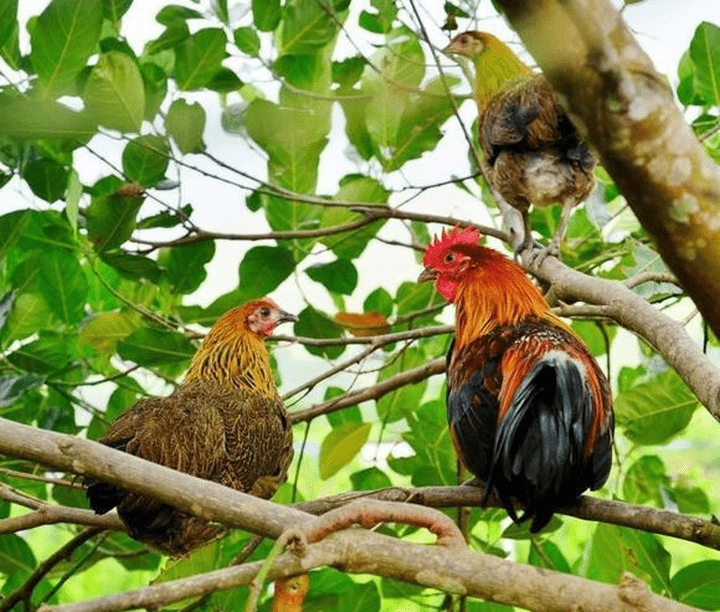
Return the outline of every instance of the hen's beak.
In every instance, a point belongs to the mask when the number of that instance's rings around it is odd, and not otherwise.
[[[298,322],[298,317],[290,313],[283,310],[279,310],[277,316],[277,323],[278,325],[285,322]]]
[[[437,272],[430,268],[425,268],[418,277],[417,282],[433,281],[437,279]]]

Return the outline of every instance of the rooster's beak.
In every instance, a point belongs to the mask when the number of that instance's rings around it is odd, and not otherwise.
[[[417,282],[433,281],[437,279],[437,272],[430,268],[425,268],[418,277]]]

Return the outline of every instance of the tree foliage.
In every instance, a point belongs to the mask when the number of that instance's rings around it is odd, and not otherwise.
[[[462,482],[446,425],[443,384],[422,369],[447,351],[451,314],[429,284],[416,285],[418,256],[437,227],[460,220],[498,227],[502,219],[470,156],[475,110],[460,69],[431,51],[422,34],[419,18],[437,45],[446,39],[439,26],[472,16],[470,2],[416,13],[391,1],[373,0],[361,8],[349,0],[257,0],[232,6],[225,0],[190,7],[166,3],[153,16],[156,27],[133,32],[142,3],[129,0],[51,0],[41,13],[21,24],[16,0],[0,7],[0,52],[3,62],[0,114],[0,416],[37,427],[97,440],[111,421],[145,394],[167,393],[184,372],[204,330],[225,310],[250,298],[273,293],[284,308],[298,314],[294,344],[278,343],[273,350],[295,420],[296,460],[275,502],[288,503],[351,490],[452,485]],[[637,338],[600,313],[557,304],[608,371],[616,394],[617,436],[614,469],[600,496],[710,519],[720,503],[717,427],[688,384],[653,347],[652,338]],[[706,610],[720,610],[720,555],[708,548],[626,527],[559,516],[535,538],[496,508],[472,508],[462,523],[473,550],[614,584],[627,571],[659,594]],[[170,562],[119,532],[105,532],[58,559],[30,590],[27,585],[41,563],[82,530],[77,524],[59,524],[1,536],[0,563],[4,594],[24,589],[28,610],[205,572],[234,563],[252,535],[237,531],[179,561]],[[692,317],[692,304],[670,274],[608,174],[599,167],[599,195],[572,215],[562,254],[563,264],[593,277],[624,282],[657,309],[681,321],[709,355],[717,356],[717,340]],[[312,572],[306,610],[386,610],[443,609],[444,595],[421,586],[323,568]],[[720,163],[720,27],[700,23],[678,68],[677,98],[711,157]],[[0,455],[0,523],[27,512],[17,498],[86,509],[83,492],[71,474],[55,474],[32,462]],[[249,589],[235,587],[201,600],[200,609],[242,609]],[[534,210],[531,222],[543,241],[552,237],[560,210]],[[352,392],[387,385],[363,403],[336,410],[333,402]],[[493,603],[468,600],[465,610],[509,609]],[[400,537],[414,538],[414,529],[400,525],[382,528]],[[272,544],[262,543],[250,558],[266,559]],[[417,370],[418,374],[393,387],[394,378]],[[269,594],[262,592],[260,609],[269,609]]]

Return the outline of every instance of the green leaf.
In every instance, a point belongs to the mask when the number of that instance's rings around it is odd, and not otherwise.
[[[377,414],[383,422],[396,422],[418,408],[427,384],[426,379],[415,384],[402,386],[377,400]],[[378,383],[404,371],[415,368],[425,363],[426,359],[424,352],[416,348],[410,348],[402,353],[397,359],[393,359],[391,363],[382,369],[378,377]]]
[[[702,22],[697,28],[690,45],[690,56],[695,66],[694,77],[694,83],[695,89],[707,105],[720,105],[720,27],[708,22]]]
[[[659,507],[664,507],[663,496],[663,491],[667,489],[670,483],[665,466],[661,459],[655,455],[648,455],[642,457],[633,463],[627,471],[623,484],[623,497],[625,501],[641,504],[651,500]]]
[[[167,91],[167,76],[163,69],[155,63],[149,62],[145,62],[140,67],[141,75],[143,82],[145,97],[145,102],[144,115],[145,119],[152,120],[155,116],[165,98]]]
[[[176,50],[175,77],[178,87],[182,90],[195,90],[204,87],[220,69],[222,60],[226,57],[226,50],[227,38],[224,31],[218,28],[207,28],[198,31],[180,45]]]
[[[388,292],[380,286],[368,295],[363,304],[363,312],[378,312],[387,318],[391,316],[394,306],[392,298]]]
[[[94,244],[96,251],[101,252],[119,246],[129,238],[135,228],[137,214],[145,199],[137,197],[115,197],[111,195],[102,195],[93,198],[90,205],[86,211],[88,237]]]
[[[349,475],[353,490],[371,490],[387,488],[393,486],[389,477],[377,467],[373,466]]]
[[[687,566],[679,570],[672,578],[671,586],[677,600],[684,604],[706,610],[720,610],[720,560],[705,560]]]
[[[118,51],[111,51],[101,55],[98,62],[92,70],[85,85],[83,96],[88,109],[96,122],[108,128],[124,132],[139,132],[145,111],[145,92],[143,80],[136,62],[126,54]]]
[[[165,120],[166,127],[168,132],[175,142],[182,154],[203,152],[205,146],[203,140],[203,134],[206,118],[204,108],[198,103],[188,104],[184,99],[177,99],[171,105]]]
[[[24,539],[13,533],[5,535],[2,539],[0,546],[0,572],[9,576],[15,574],[19,574],[24,577],[29,575],[37,568],[37,562],[31,549]]]
[[[163,137],[155,135],[142,135],[128,142],[122,154],[123,169],[128,179],[136,182],[145,187],[151,186],[163,179],[169,162],[169,146]]]
[[[53,314],[47,302],[40,294],[28,292],[19,294],[14,301],[13,306],[7,321],[5,329],[9,339],[21,340],[38,332],[39,330],[47,327],[49,320],[53,320]]]
[[[322,284],[330,291],[341,294],[347,295],[351,295],[357,285],[358,277],[356,267],[349,261],[342,258],[327,264],[320,264],[312,266],[306,269],[306,274],[313,280]]]
[[[378,11],[373,13],[367,11],[363,11],[360,16],[358,22],[361,27],[371,32],[381,34],[386,34],[391,30],[393,22],[397,15],[398,10],[394,0],[371,0],[370,4]]]
[[[159,54],[164,51],[176,49],[182,44],[190,39],[190,32],[187,23],[183,20],[179,21],[175,21],[168,25],[165,31],[156,39],[147,43],[146,48],[147,55],[154,56]],[[166,68],[169,70],[172,65],[169,59]],[[156,61],[163,62],[160,58]]]
[[[23,173],[23,177],[27,182],[34,194],[46,201],[51,203],[62,198],[65,193],[69,178],[69,171],[55,160],[44,158],[30,163],[25,169]]]
[[[632,441],[638,444],[662,444],[686,427],[699,403],[674,370],[670,369],[644,383],[638,384],[627,390],[618,394],[615,399],[615,413],[618,425],[622,427],[625,435]]]
[[[295,325],[294,330],[296,335],[321,339],[327,339],[342,337],[342,328],[326,315],[317,310],[311,306],[307,306],[298,316],[298,321]],[[341,345],[337,346],[314,346],[306,345],[306,350],[312,354],[330,359],[336,358],[344,351],[345,347]]]
[[[75,255],[63,250],[55,249],[44,255],[38,274],[40,292],[54,313],[66,324],[73,324],[79,322],[85,314],[84,308],[88,292],[87,278]]]
[[[180,246],[170,247],[166,263],[167,277],[175,294],[189,294],[196,290],[206,278],[207,273],[204,267],[213,257],[215,253],[215,241],[203,241]]]
[[[7,0],[0,4],[0,47],[4,46],[13,35],[17,22],[17,18],[18,0]]]
[[[380,596],[376,583],[372,581],[361,583],[356,582],[349,576],[338,570],[327,568],[312,571],[310,588],[304,602],[303,609],[309,612],[380,612],[381,606]]]
[[[22,346],[7,356],[8,361],[20,369],[30,372],[46,375],[66,367],[70,359],[68,341],[63,335],[45,333],[35,340]]]
[[[4,260],[8,252],[15,244],[24,232],[25,228],[31,221],[31,213],[27,210],[19,210],[0,216],[0,260]]]
[[[585,577],[615,584],[619,583],[623,572],[628,571],[647,583],[652,591],[672,593],[669,576],[670,556],[658,537],[641,531],[600,523],[596,528],[591,543],[590,551],[586,561]]]
[[[114,24],[119,24],[122,17],[125,14],[132,4],[133,0],[101,0],[103,15],[107,19]]]
[[[97,125],[87,111],[76,112],[57,102],[24,97],[6,103],[0,102],[0,132],[5,136],[11,138],[35,140],[40,139],[72,139],[76,141],[83,141],[88,139],[96,133]]]
[[[332,78],[333,82],[338,84],[342,87],[352,87],[360,78],[368,61],[362,56],[353,56],[341,61],[332,63]]]
[[[330,431],[321,443],[319,461],[320,478],[326,480],[337,473],[340,469],[348,464],[356,456],[367,441],[372,427],[371,423],[344,423]]]
[[[252,6],[253,18],[255,26],[259,31],[266,32],[270,32],[275,30],[279,23],[281,18],[281,4],[280,0],[252,0]]]
[[[243,82],[239,78],[233,70],[222,66],[219,71],[215,73],[206,85],[207,88],[218,93],[228,93],[237,91],[243,86]]]
[[[252,57],[259,57],[260,45],[260,40],[255,30],[250,27],[241,27],[234,30],[233,35],[235,43],[240,51]],[[264,4],[271,4],[269,1]]]
[[[180,333],[151,328],[139,328],[117,344],[117,349],[120,357],[134,362],[141,366],[150,367],[187,362],[192,358],[196,350],[186,336]]]
[[[532,565],[565,573],[572,573],[571,569],[565,557],[557,545],[553,542],[549,540],[540,541],[536,540],[531,546],[528,561]],[[542,553],[538,552],[537,547],[541,549]]]
[[[75,79],[86,64],[89,57],[97,51],[96,47],[101,33],[102,9],[99,0],[53,0],[38,18],[31,33],[31,46],[30,61],[37,74],[46,97],[74,91]]]
[[[340,183],[340,188],[334,199],[340,201],[386,204],[390,192],[382,186],[376,179],[356,174],[344,176]],[[343,259],[354,259],[360,256],[370,241],[384,224],[386,220],[378,220],[361,229],[353,231],[350,235],[346,234],[321,238],[322,243],[331,248],[337,257]],[[320,227],[331,227],[356,221],[362,217],[358,214],[341,207],[330,207],[323,210]]]
[[[189,19],[202,19],[204,18],[203,14],[189,7],[172,4],[163,7],[156,16],[156,20],[163,25],[169,26],[178,21],[185,21]]]
[[[80,333],[80,339],[88,344],[100,353],[109,356],[114,354],[118,343],[126,338],[141,325],[137,313],[125,312],[109,312],[99,314],[91,319],[83,328]]]
[[[164,272],[159,266],[156,261],[144,256],[131,253],[119,252],[102,252],[100,258],[108,265],[116,270],[125,278],[136,280],[144,277],[154,283],[158,282]]]
[[[282,32],[278,50],[280,55],[310,55],[317,52],[334,38],[338,28],[337,15],[314,0],[295,0],[286,6]]]
[[[679,511],[684,514],[710,514],[710,503],[708,496],[704,490],[698,487],[689,487],[681,484],[673,487],[669,490],[669,494],[673,502],[677,504]]]
[[[29,373],[27,374],[0,376],[0,408],[4,408],[11,405],[29,391],[42,385],[44,381],[44,377]]]
[[[248,250],[239,266],[240,283],[238,288],[242,295],[243,301],[264,296],[276,289],[295,269],[295,263],[291,252],[283,247],[257,246]]]

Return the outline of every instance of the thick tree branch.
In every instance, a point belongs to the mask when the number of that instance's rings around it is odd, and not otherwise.
[[[555,298],[566,301],[580,300],[589,304],[602,306],[600,313],[613,319],[624,327],[642,337],[654,347],[673,369],[675,369],[690,389],[715,418],[720,420],[720,371],[708,358],[687,333],[681,323],[667,316],[631,290],[623,283],[589,276],[565,266],[556,259],[548,256],[539,267],[533,265],[529,268],[532,273],[551,284],[551,293]]]
[[[694,301],[716,335],[720,335],[720,225],[720,173],[686,123],[665,82],[609,0],[519,0],[499,0],[509,20],[554,87],[565,97],[570,110],[645,229],[655,240],[660,254]],[[708,406],[716,417],[720,415],[716,396]]]
[[[540,611],[611,611],[636,610],[683,611],[692,609],[647,592],[633,579],[628,579],[633,588],[629,592],[625,584],[615,587],[556,572],[523,566],[498,558],[439,546],[431,547],[413,544],[362,530],[351,529],[330,536],[316,547],[332,546],[329,555],[324,547],[322,564],[330,563],[346,571],[379,575],[433,587],[449,592],[457,592]],[[0,451],[62,470],[84,474],[155,498],[199,517],[276,538],[292,525],[304,530],[315,520],[312,515],[238,492],[213,482],[202,480],[106,447],[97,443],[0,419]],[[77,604],[69,610],[114,610],[146,606],[135,599],[124,607]],[[176,588],[173,601],[208,591],[188,593]],[[309,569],[295,564],[290,573],[298,573]],[[244,568],[231,568],[225,571],[243,571]],[[224,581],[222,588],[233,586]]]

